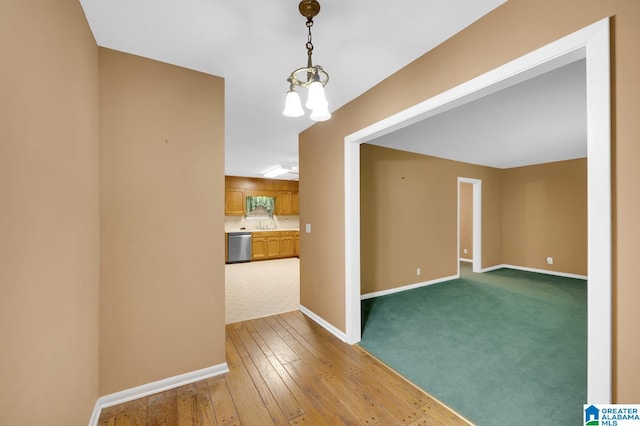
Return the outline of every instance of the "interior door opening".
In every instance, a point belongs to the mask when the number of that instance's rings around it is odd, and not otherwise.
[[[595,23],[414,106],[357,131],[345,137],[345,293],[346,329],[342,340],[355,344],[361,339],[360,270],[360,144],[490,93],[517,81],[522,81],[582,58],[586,58],[587,75],[588,175],[588,342],[587,402],[610,403],[612,390],[611,317],[612,246],[611,241],[611,160],[610,77],[610,45],[609,18]]]
[[[457,251],[459,260],[472,262],[472,272],[482,272],[482,181],[479,179],[458,177],[458,247]],[[460,275],[459,264],[458,262],[458,275]]]

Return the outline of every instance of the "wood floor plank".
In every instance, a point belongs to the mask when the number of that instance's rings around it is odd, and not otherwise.
[[[362,368],[353,368],[348,373],[350,378],[357,386],[369,395],[371,407],[374,407],[385,413],[385,417],[391,419],[399,419],[402,424],[409,424],[423,415],[418,408],[412,407],[411,404],[399,398],[393,393],[382,387],[375,377],[371,376]]]
[[[266,371],[262,371],[263,365],[257,365],[256,360],[259,364],[261,361],[260,355],[263,355],[262,351],[258,348],[253,336],[247,331],[248,323],[238,323],[237,327],[231,327],[228,332],[237,347],[242,346],[248,355],[243,361],[246,370],[249,374],[262,400],[264,405],[269,412],[274,423],[278,425],[283,424],[287,424],[289,419],[281,407],[281,405],[276,399],[277,396],[284,396],[280,393],[282,386],[267,381],[270,379]]]
[[[473,424],[465,419],[456,415],[455,412],[442,409],[443,405],[437,404],[429,403],[419,408],[429,425],[438,426],[468,426]]]
[[[257,332],[261,337],[262,341],[267,342],[266,345],[269,349],[278,359],[283,364],[299,359],[298,355],[286,344],[267,322],[264,318],[250,321],[249,324],[254,327]]]
[[[312,325],[306,322],[304,317],[299,316],[297,312],[289,312],[287,313],[278,314],[280,318],[283,319],[283,323],[288,329],[292,329],[296,331],[298,335],[305,336],[309,334],[313,334],[319,337],[325,337],[321,330],[316,330],[318,331],[314,333],[315,330],[312,327]]]
[[[229,373],[163,392],[103,410],[99,420],[99,426],[158,426],[162,425],[173,426],[193,425],[206,426],[331,425],[392,425],[469,426],[469,422],[417,387],[359,347],[347,345],[300,312],[292,312],[249,321],[226,325],[226,357]]]
[[[383,409],[382,410],[373,405],[371,396],[360,388],[355,383],[345,380],[346,372],[356,365],[352,363],[344,364],[332,358],[328,359],[323,352],[319,351],[301,335],[294,329],[290,329],[291,333],[281,333],[282,337],[290,344],[305,362],[305,366],[308,371],[313,371],[316,375],[340,400],[349,401],[348,409],[359,423],[366,424],[377,424],[380,420],[380,413],[384,418],[388,417]]]
[[[288,330],[281,324],[281,320],[279,315],[272,315],[274,316],[265,317],[264,319],[280,336],[280,333],[288,333]]]
[[[355,384],[335,375],[331,370],[327,369],[318,378],[341,400],[350,402],[348,409],[361,424],[376,424],[380,423],[381,419],[386,417],[382,411],[375,404],[372,400],[370,393],[363,389],[358,389]]]
[[[341,401],[349,401],[348,409],[358,422],[364,424],[376,424],[379,420],[375,410],[371,410],[369,394],[364,393],[353,384],[343,380],[344,375],[339,363],[337,364],[329,362],[318,352],[314,353],[307,351],[304,344],[298,339],[304,339],[300,335],[296,338],[287,333],[281,333],[281,335],[296,351],[304,362],[306,372],[315,374],[315,377],[319,380]]]
[[[115,426],[115,416],[107,416],[99,423],[100,425],[101,426]]]
[[[423,391],[382,362],[359,346],[355,346],[349,347],[369,361],[361,363],[369,373],[374,376],[391,392],[420,410],[425,418],[433,425],[450,425],[454,426],[471,424],[469,421],[461,417],[454,411],[445,406],[438,400]]]
[[[435,426],[434,424],[429,422],[425,417],[421,417],[408,424],[407,426]]]
[[[194,383],[196,390],[196,401],[199,424],[203,426],[217,426],[215,415],[213,409],[213,404],[208,384],[205,380]]]
[[[304,361],[294,361],[283,366],[291,376],[300,386],[306,396],[313,405],[317,407],[331,407],[331,410],[322,410],[323,418],[323,424],[331,425],[348,424],[358,424],[357,417],[351,413],[347,404],[342,401],[324,384],[320,382],[317,375],[305,365]]]
[[[328,385],[322,382],[322,375],[325,368],[324,364],[314,358],[309,358],[309,362],[304,362],[300,360],[292,362],[303,366],[296,371],[297,379],[292,378],[291,370],[284,367],[292,363],[285,364],[281,364],[275,356],[270,356],[269,360],[278,373],[289,386],[290,389],[295,389],[307,395],[314,387],[309,380],[319,382],[318,391],[327,393],[325,397],[330,398],[334,404],[342,401],[335,388],[327,387],[326,389],[321,388],[320,384]],[[359,410],[361,404],[356,404],[351,401],[347,410],[352,412],[355,418],[361,417],[366,419],[371,417],[366,410]],[[307,413],[306,419],[315,418],[317,410],[312,405],[313,411],[306,405],[305,410]],[[306,398],[300,397],[299,401],[306,401]]]
[[[268,348],[266,344],[258,332],[254,329],[255,322],[251,321],[246,323],[246,328],[241,328],[235,329],[254,363],[264,380],[276,401],[285,417],[288,421],[294,418],[300,417],[304,412],[299,403],[267,357],[267,355],[277,358],[280,363],[280,359],[275,356]],[[250,332],[250,336],[246,335]]]
[[[328,386],[344,398],[350,395],[355,404],[350,408],[354,411],[361,407],[368,413],[368,417],[362,417],[362,410],[358,410],[360,422],[366,420],[373,423],[380,421],[384,423],[390,420],[400,421],[398,424],[404,424],[420,416],[418,410],[401,400],[395,398],[391,395],[385,395],[393,401],[388,401],[378,395],[379,391],[377,380],[372,377],[368,377],[368,381],[359,379],[363,370],[355,360],[344,358],[338,363],[325,364],[324,371],[320,378],[327,382]],[[311,345],[318,353],[327,354],[329,359],[340,359],[335,356],[335,349],[330,345],[328,336],[309,339],[309,335],[299,337],[307,341],[306,345]]]
[[[98,421],[99,426],[114,426],[116,417],[124,412],[125,408],[125,404],[119,404],[114,406],[106,407],[101,411],[99,422]]]
[[[320,425],[326,423],[325,419],[326,415],[320,413],[306,396],[302,388],[300,383],[295,380],[287,371],[279,360],[267,349],[262,348],[268,354],[267,358],[279,375],[283,381],[294,395],[299,402],[305,414],[290,421],[291,424],[316,424]],[[290,334],[282,327],[278,327],[278,335],[281,337],[285,336],[291,338]],[[296,352],[299,359],[299,353]],[[292,346],[287,343],[288,346]]]
[[[434,400],[411,383],[405,380],[399,380],[399,375],[393,370],[359,347],[356,347],[357,351],[353,351],[358,353],[361,361],[364,368],[372,375],[376,377],[391,391],[395,393],[401,398],[410,403],[415,407],[420,407]],[[367,362],[362,361],[367,359]]]
[[[316,424],[320,425],[325,424],[325,415],[317,410],[316,406],[307,398],[302,388],[291,376],[280,362],[273,356],[267,357],[282,379],[287,385],[298,401],[304,414],[290,421],[291,424]]]
[[[177,395],[177,408],[178,426],[195,426],[199,424],[199,420],[197,402],[197,388],[195,384],[188,384],[190,385],[182,386],[176,389]]]
[[[307,341],[305,337],[301,333],[305,330],[299,330],[289,323],[288,315],[279,315],[281,324],[285,327],[291,337],[287,342],[296,352],[301,359],[311,356],[319,360],[323,360],[324,356],[321,351],[317,350],[314,345]],[[283,335],[280,337],[284,338],[287,336]]]
[[[227,326],[227,344],[226,351],[229,368],[229,391],[237,410],[240,424],[251,425],[274,425],[271,415],[264,403],[242,359],[239,351],[230,335],[231,328]],[[242,351],[246,354],[244,358],[249,358],[243,346]]]
[[[178,424],[177,399],[177,392],[175,388],[167,391],[159,393],[149,396],[148,407],[147,424],[158,426],[174,426]]]
[[[434,402],[442,408],[440,404],[402,378],[394,372],[392,383],[383,381],[390,376],[387,372],[392,371],[363,350],[342,343],[332,335],[322,333],[318,336],[313,336],[312,330],[315,324],[303,320],[294,313],[280,315],[292,329],[293,333],[297,334],[299,339],[304,339],[303,344],[306,348],[316,353],[326,353],[333,354],[331,358],[337,357],[336,350],[348,356],[353,363],[344,362],[342,366],[347,374],[361,373],[359,366],[363,365],[370,370],[369,377],[362,381],[356,380],[359,388],[371,390],[380,389],[376,386],[384,385],[385,391],[384,397],[370,393],[362,394],[371,400],[372,407],[378,407],[381,403],[386,407],[383,411],[393,410],[392,416],[396,418],[403,423],[411,422],[429,412],[428,407]],[[460,424],[469,425],[464,420],[460,420],[456,414],[449,411],[447,417],[450,424]],[[372,381],[381,383],[372,387],[366,385]],[[358,379],[358,375],[354,375],[352,379]],[[380,413],[381,417],[386,417],[384,413]],[[302,329],[304,335],[298,333]],[[421,396],[416,395],[416,390]],[[455,423],[457,418],[460,423]]]
[[[341,401],[349,401],[347,410],[351,415],[354,421],[361,424],[377,424],[379,420],[377,412],[381,410],[373,409],[370,403],[371,397],[367,394],[360,391],[354,383],[349,383],[341,379],[333,380],[337,377],[343,377],[343,368],[342,363],[336,362],[331,362],[325,358],[321,352],[315,350],[315,348],[307,342],[305,338],[294,330],[291,330],[295,336],[288,332],[281,332],[280,335],[291,347],[295,348],[296,353],[304,360],[305,372],[314,374],[316,379],[325,385],[327,391],[331,393]]]
[[[125,419],[123,419],[124,422],[120,423],[116,420],[115,426],[126,425],[142,425],[146,423],[147,409],[147,402],[141,399],[137,399],[135,400],[129,401],[123,404],[124,406],[124,415]]]
[[[229,389],[227,380],[225,376],[220,376],[208,379],[206,381],[212,401],[216,423],[220,426],[239,426],[240,424],[239,417]]]

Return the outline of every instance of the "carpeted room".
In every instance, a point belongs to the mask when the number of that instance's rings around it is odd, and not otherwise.
[[[586,400],[586,281],[560,277],[560,284],[549,284],[555,277],[517,272],[527,283],[504,278],[505,269],[436,285],[364,301],[362,345],[385,361],[386,351],[397,351],[388,363],[399,370],[416,368],[418,375],[404,372],[407,377],[478,424],[528,424],[517,407],[510,410],[516,417],[487,421],[479,407],[492,408],[496,401],[518,407],[512,395],[518,395],[523,404],[534,403],[534,386],[529,386],[526,377],[536,377],[544,386],[540,389],[558,405],[569,403],[558,396],[570,396],[578,401]],[[461,176],[482,179],[483,237],[483,262],[485,266],[506,264],[567,273],[578,277],[586,275],[586,159],[580,159],[512,169],[498,169],[463,163],[365,144],[361,146],[362,295],[390,294],[403,287],[455,277],[458,271],[457,244],[457,178]],[[488,368],[481,359],[508,359],[512,349],[523,352],[513,358],[524,364],[500,372],[499,386],[482,376]],[[552,333],[534,341],[553,342],[553,336],[565,336],[555,342],[529,348],[530,339],[516,344],[516,348],[498,344],[500,337],[540,333],[541,328]],[[409,315],[410,307],[390,309],[400,299],[412,304],[438,295],[440,302],[429,309],[426,301]],[[477,337],[482,335],[464,327],[471,325],[481,327],[488,320],[486,338],[475,341],[464,338],[464,332]],[[559,380],[559,375],[536,366],[552,367],[550,359],[562,366],[568,378]],[[528,325],[538,312],[540,319],[532,328],[524,328],[511,334],[506,330],[518,323]],[[407,357],[412,350],[406,345],[417,345],[415,351],[425,364],[418,366]],[[391,316],[402,317],[401,332],[383,330],[393,324]],[[543,253],[553,246],[555,265],[547,265]],[[478,292],[475,298],[456,293],[463,286]],[[444,343],[458,345],[457,351],[434,352],[434,348],[447,348]],[[509,312],[514,301],[534,303]],[[435,362],[436,374],[430,377],[424,365]],[[440,385],[456,384],[455,397]],[[473,355],[463,365],[459,354]],[[577,408],[568,418],[579,419],[580,412]],[[541,295],[550,286],[559,292]],[[404,342],[395,340],[408,333],[410,337]],[[431,324],[422,316],[432,312]],[[478,294],[491,303],[483,305]],[[462,373],[462,379],[455,379],[453,373]],[[416,277],[416,266],[421,268],[421,275]],[[564,350],[577,352],[571,358]],[[560,322],[549,325],[553,317]],[[471,409],[467,402],[478,405]],[[559,311],[550,311],[554,305]]]

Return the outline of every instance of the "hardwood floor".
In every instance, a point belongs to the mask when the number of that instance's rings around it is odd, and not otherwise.
[[[204,425],[338,425],[342,424],[389,425],[470,425],[467,421],[398,375],[358,347],[345,344],[298,311],[226,325],[226,355],[230,373],[104,409],[99,420],[99,425]]]

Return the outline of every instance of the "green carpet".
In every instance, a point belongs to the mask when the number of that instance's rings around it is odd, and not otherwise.
[[[362,301],[363,330],[361,346],[410,380],[478,425],[582,425],[582,405],[586,400],[587,344],[587,281],[507,269],[502,269],[482,274],[473,274],[465,264],[459,279],[390,295]]]

